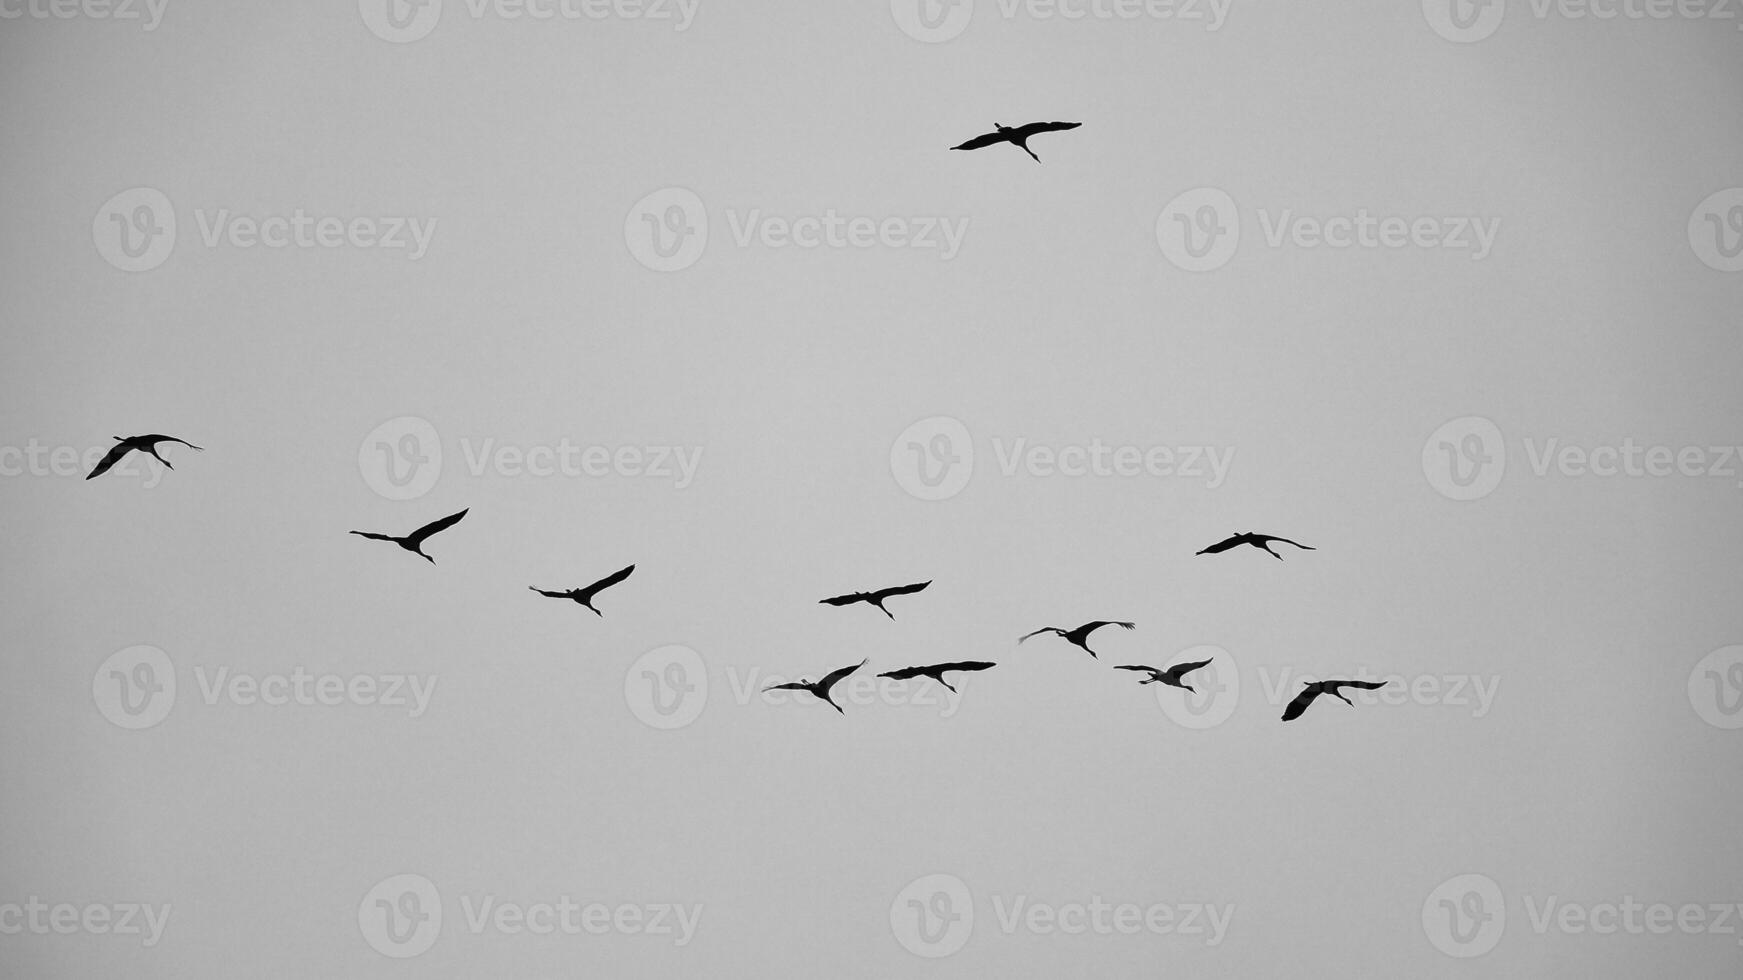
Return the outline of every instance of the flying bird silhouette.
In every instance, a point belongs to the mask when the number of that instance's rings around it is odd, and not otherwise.
[[[1038,162],[1039,158],[1026,145],[1028,138],[1039,133],[1076,129],[1082,124],[1077,122],[1037,122],[1018,127],[1009,127],[996,123],[996,131],[978,136],[952,148],[954,150],[973,150],[1004,142],[1008,142],[1022,149]]]
[[[203,451],[202,447],[195,446],[181,439],[159,434],[151,434],[124,438],[117,436],[112,437],[116,442],[102,458],[86,478],[90,480],[108,471],[128,453],[135,450],[143,451],[154,457],[168,469],[174,467],[157,452],[157,445],[164,442],[172,442],[181,444],[197,451]]]
[[[1087,639],[1092,632],[1104,626],[1114,625],[1129,630],[1136,628],[1133,622],[1095,621],[1083,625],[1069,631],[1055,627],[1044,627],[1018,638],[1019,643],[1042,633],[1054,633],[1069,642],[1082,648],[1093,657],[1097,657],[1096,653],[1087,646]]]
[[[1385,687],[1385,682],[1374,682],[1343,680],[1328,680],[1307,683],[1302,691],[1288,704],[1282,717],[1282,721],[1289,721],[1301,716],[1314,701],[1322,694],[1330,694],[1352,706],[1354,703],[1340,693],[1339,688],[1350,687],[1368,690],[1379,689]]]
[[[917,677],[929,677],[955,693],[956,688],[947,682],[943,676],[946,672],[957,671],[980,671],[996,666],[994,662],[966,661],[911,667],[883,673],[877,676],[901,680],[905,680]]]
[[[422,551],[422,543],[433,535],[454,526],[469,512],[468,508],[455,514],[443,518],[426,525],[403,537],[355,530],[348,532],[368,539],[392,542],[409,551],[419,555],[434,564],[434,559]]]
[[[1288,539],[1269,535],[1257,534],[1249,531],[1231,536],[1198,552],[1198,555],[1221,553],[1242,545],[1252,545],[1281,560],[1282,556],[1271,550],[1270,542],[1279,542],[1292,545],[1303,550],[1318,550]]]
[[[823,599],[820,603],[835,606],[843,606],[864,601],[877,607],[893,620],[893,616],[883,605],[884,600],[893,596],[917,593],[931,585],[931,581],[922,583],[888,588],[872,592],[860,592]]]
[[[801,677],[798,681],[770,686],[764,691],[783,690],[799,690],[807,692],[829,704],[840,713],[845,714],[839,705],[834,702],[830,696],[830,690],[837,683],[863,666],[870,659],[868,658],[855,665],[838,669],[826,675],[817,682],[807,682]]]
[[[553,598],[569,599],[586,607],[602,617],[602,613],[592,604],[593,598],[600,592],[627,579],[634,571],[636,566],[632,564],[588,586],[564,591],[549,591],[528,587],[533,591],[545,596]]]
[[[1165,670],[1143,665],[1121,665],[1115,669],[1146,672],[1149,676],[1139,681],[1140,685],[1158,683],[1184,689],[1196,693],[1195,689],[1181,680],[1184,675],[1209,664],[1212,660],[1208,660],[1178,664]]]

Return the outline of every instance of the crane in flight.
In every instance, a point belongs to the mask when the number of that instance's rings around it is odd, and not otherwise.
[[[857,664],[832,671],[817,682],[809,682],[802,678],[794,682],[772,685],[764,689],[764,692],[778,690],[793,690],[804,691],[824,701],[844,716],[845,711],[830,697],[830,691],[837,683],[863,666],[870,658],[866,658]]]
[[[1283,556],[1271,550],[1270,543],[1277,542],[1292,545],[1303,550],[1318,550],[1288,539],[1275,536],[1254,533],[1249,531],[1231,536],[1198,552],[1197,555],[1216,554],[1244,545],[1249,545],[1260,549],[1280,560]]]
[[[1039,158],[1027,147],[1027,139],[1040,133],[1076,129],[1082,124],[1077,122],[1055,122],[1036,122],[1017,127],[1008,127],[1001,124],[995,124],[996,128],[994,132],[980,135],[950,149],[955,150],[973,150],[1005,142],[1010,143],[1022,149],[1038,162]]]
[[[202,447],[195,446],[181,439],[160,434],[151,434],[123,438],[119,436],[112,437],[116,442],[95,466],[85,479],[90,480],[105,473],[130,452],[136,450],[145,452],[155,458],[167,468],[173,470],[173,466],[159,454],[156,447],[161,443],[170,442],[181,444],[197,451],[203,451]]]
[[[422,543],[433,535],[454,526],[470,512],[468,508],[459,512],[428,524],[403,537],[355,530],[348,532],[368,539],[391,542],[397,544],[404,549],[425,558],[433,564],[434,560],[422,550]]]
[[[1327,680],[1316,682],[1308,682],[1300,693],[1287,705],[1282,717],[1282,721],[1290,721],[1301,716],[1314,701],[1322,694],[1329,694],[1354,707],[1352,702],[1340,692],[1340,688],[1348,687],[1369,690],[1384,688],[1386,682],[1376,682],[1345,680]]]
[[[860,592],[837,596],[820,600],[820,604],[840,606],[863,602],[873,605],[893,620],[893,615],[882,605],[885,599],[895,596],[917,593],[928,587],[932,582],[928,582],[887,588],[870,592]]]
[[[974,661],[965,661],[910,667],[883,673],[877,676],[891,679],[906,680],[916,677],[929,677],[955,693],[957,689],[944,679],[944,673],[955,671],[980,671],[996,666],[994,662]]]
[[[1135,628],[1135,624],[1131,622],[1105,621],[1094,621],[1070,630],[1066,630],[1056,627],[1045,627],[1020,637],[1017,642],[1021,643],[1034,636],[1044,633],[1054,633],[1066,641],[1082,648],[1094,658],[1098,656],[1087,644],[1088,636],[1101,627],[1112,625],[1131,630]]]
[[[1208,660],[1178,664],[1165,670],[1143,665],[1118,665],[1116,669],[1144,672],[1149,675],[1139,681],[1140,685],[1158,683],[1187,690],[1196,694],[1195,689],[1182,681],[1184,675],[1209,664],[1212,660]]]
[[[587,586],[563,591],[548,591],[529,586],[529,589],[549,598],[569,599],[593,611],[602,618],[602,614],[592,603],[593,598],[600,592],[627,579],[637,567],[633,564]]]

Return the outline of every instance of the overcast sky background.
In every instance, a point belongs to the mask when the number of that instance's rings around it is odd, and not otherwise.
[[[92,18],[0,20],[2,444],[104,448],[113,434],[170,433],[174,473],[0,476],[6,643],[0,665],[0,902],[170,903],[158,945],[112,935],[0,935],[0,962],[29,977],[894,976],[1736,976],[1743,935],[1537,934],[1527,902],[1743,903],[1736,764],[1743,734],[1704,721],[1688,686],[1704,656],[1742,641],[1739,477],[1536,476],[1526,443],[1714,447],[1738,444],[1741,276],[1707,267],[1689,241],[1690,215],[1710,194],[1743,185],[1743,36],[1734,20],[1573,20],[1514,2],[1494,35],[1468,45],[1438,37],[1417,3],[1235,3],[1224,22],[1008,19],[985,0],[962,35],[935,45],[908,36],[887,4],[703,3],[692,24],[475,18],[452,0],[429,36],[401,45],[376,37],[352,2],[258,5],[171,0],[157,29]],[[696,937],[472,935],[460,899],[703,904]],[[435,675],[429,709],[206,704],[195,672]],[[959,711],[912,703],[769,703],[736,691],[860,661],[863,674],[949,659],[1000,663],[964,681]],[[1498,219],[1494,250],[1269,247],[1261,221],[1291,214]],[[996,908],[1028,901],[1235,905],[1227,936],[1006,934]],[[206,246],[199,226],[220,211],[250,216],[410,217],[436,226],[428,251]],[[1235,454],[1226,480],[1001,474],[998,452],[1025,445],[1207,446]],[[734,219],[840,215],[968,221],[960,250],[739,247]],[[552,446],[699,446],[695,479],[469,473],[468,448]],[[1492,705],[1322,703],[1286,726],[1267,686],[1358,672],[1498,684]],[[1118,663],[1166,664],[1198,644],[1221,647],[1242,684],[1231,717],[1204,731],[1181,726]],[[447,921],[427,953],[391,960],[361,935],[357,907],[376,882],[404,872],[436,884]],[[1242,243],[1223,268],[1184,272],[1158,246],[1156,217],[1177,194],[1204,185],[1238,202]],[[1449,958],[1425,934],[1423,902],[1464,873],[1490,876],[1506,898],[1505,934],[1482,960]],[[1449,500],[1423,471],[1423,444],[1447,421],[1489,418],[1506,438],[1506,476],[1482,500]],[[92,697],[101,664],[139,643],[169,655],[179,688],[168,718],[140,732],[111,725]],[[973,479],[950,500],[918,500],[891,469],[891,446],[911,423],[958,419],[974,439]],[[977,916],[966,946],[937,960],[904,949],[890,911],[909,882],[936,873],[965,881]],[[106,200],[137,186],[163,192],[179,224],[174,252],[148,272],[117,270],[94,242]],[[625,702],[636,658],[668,643],[699,653],[710,692],[693,724],[656,731]],[[694,266],[653,272],[625,241],[633,205],[670,186],[705,202],[711,237]],[[377,425],[409,415],[434,427],[445,458],[435,487],[412,501],[375,493],[358,450]],[[437,565],[345,531],[404,531],[469,506],[470,516],[426,545]],[[1082,121],[1018,149],[947,150],[994,125]],[[527,592],[583,585],[633,561],[636,575],[598,598],[604,617]],[[1251,528],[1318,548],[1198,557],[1204,545]],[[929,590],[876,609],[818,605],[828,595],[931,579]],[[1131,618],[1094,638],[1100,661],[1030,629]]]

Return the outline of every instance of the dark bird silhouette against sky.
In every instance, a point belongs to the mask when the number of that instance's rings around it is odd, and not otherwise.
[[[571,600],[593,611],[602,617],[602,613],[591,603],[593,599],[600,591],[626,580],[637,567],[632,564],[588,586],[564,591],[547,591],[532,587],[528,587],[533,591],[547,597]]]
[[[845,714],[839,705],[832,700],[829,692],[837,683],[863,666],[869,658],[857,664],[835,670],[816,682],[807,682],[801,677],[798,681],[770,686],[764,691],[783,690],[797,690],[807,692],[829,704],[840,713]]]
[[[159,434],[151,434],[124,438],[119,436],[112,437],[116,442],[88,475],[85,480],[92,479],[108,471],[128,453],[135,450],[143,451],[155,458],[167,468],[173,470],[173,466],[158,453],[156,446],[164,442],[178,443],[198,451],[203,451],[202,447],[192,445],[181,439]]]
[[[905,680],[917,677],[929,677],[955,693],[956,688],[944,680],[943,674],[953,671],[980,671],[996,666],[994,662],[966,661],[911,667],[884,673],[877,676],[894,679]]]
[[[876,591],[855,593],[823,599],[819,603],[835,606],[843,606],[855,603],[864,602],[875,606],[893,620],[893,615],[883,605],[884,600],[893,596],[917,593],[928,587],[932,583],[928,582],[888,588]]]
[[[1037,122],[1018,127],[1009,127],[997,123],[995,132],[982,134],[950,149],[957,150],[973,150],[1005,142],[1010,143],[1022,149],[1038,162],[1039,158],[1027,146],[1027,140],[1032,136],[1040,133],[1069,130],[1077,128],[1082,124],[1077,122]]]
[[[1282,716],[1282,721],[1289,721],[1301,716],[1314,701],[1322,694],[1330,694],[1352,706],[1353,702],[1341,694],[1339,688],[1350,687],[1368,690],[1380,689],[1385,686],[1385,682],[1373,682],[1342,680],[1328,680],[1307,683],[1304,688],[1287,706]]]
[[[392,542],[409,551],[419,555],[434,564],[434,559],[422,551],[422,543],[433,535],[453,526],[469,513],[469,508],[426,525],[403,537],[354,530],[349,533],[373,540]]]
[[[1094,621],[1070,630],[1053,627],[1044,627],[1018,638],[1019,643],[1042,633],[1054,633],[1069,642],[1082,648],[1094,658],[1098,655],[1086,644],[1090,634],[1101,627],[1112,625],[1131,630],[1135,628],[1135,624],[1131,622],[1103,621]]]
[[[1115,669],[1145,672],[1150,676],[1140,680],[1140,684],[1162,683],[1166,685],[1184,689],[1196,693],[1195,689],[1181,680],[1184,675],[1209,664],[1211,660],[1178,664],[1165,670],[1143,665],[1121,665]]]
[[[1265,551],[1281,561],[1282,556],[1271,550],[1270,542],[1279,542],[1292,545],[1303,550],[1318,550],[1288,539],[1269,535],[1257,534],[1249,531],[1231,536],[1198,552],[1198,555],[1221,553],[1242,545],[1250,545]]]

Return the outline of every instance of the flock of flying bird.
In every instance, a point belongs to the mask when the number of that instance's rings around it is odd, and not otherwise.
[[[157,446],[168,441],[201,450],[187,441],[158,433],[124,438],[115,436],[116,445],[95,465],[87,480],[103,475],[131,451],[150,454],[170,470],[174,467],[158,453]],[[392,543],[435,564],[435,560],[422,547],[429,538],[460,523],[469,514],[469,508],[422,526],[403,536],[354,530],[348,533],[368,539]],[[1301,716],[1319,696],[1329,694],[1353,706],[1341,688],[1380,689],[1385,683],[1353,680],[1328,680],[1308,683],[1286,707],[1281,720],[1290,721]],[[597,594],[628,579],[636,568],[632,564],[588,585],[556,592],[529,586],[530,590],[546,597],[572,601],[603,617],[593,602]],[[925,582],[823,598],[819,603],[839,607],[862,603],[872,605],[893,621],[895,617],[883,603],[890,598],[920,593],[933,583]],[[909,667],[877,675],[899,681],[925,676],[956,692],[944,676],[948,673],[982,671],[997,665],[987,661],[959,661]],[[1161,668],[1145,665],[1118,665],[1116,669],[1143,673],[1140,686],[1158,683],[1196,693],[1184,676],[1212,663],[1208,659]],[[789,690],[806,692],[845,714],[831,696],[832,688],[869,662],[865,661],[832,671],[815,681],[800,680],[770,686],[764,691]],[[1134,622],[1097,620],[1069,629],[1046,626],[1019,637],[1018,644],[1041,634],[1053,634],[1099,659],[1088,642],[1091,635],[1105,626],[1134,630]],[[1219,554],[1241,546],[1251,546],[1281,560],[1282,556],[1270,548],[1273,543],[1287,544],[1302,550],[1317,550],[1284,537],[1248,532],[1234,534],[1197,552],[1198,555]],[[1030,126],[1014,131],[1001,126],[1000,133],[970,141],[959,148],[974,148],[1007,139],[1022,147]],[[1054,128],[1072,128],[1077,124],[1036,124]]]
[[[995,131],[973,138],[950,149],[974,150],[1002,143],[1012,144],[1040,162],[1026,144],[1036,134],[1079,128],[1080,122],[1035,122],[1015,128],[996,123]],[[202,448],[172,436],[153,434],[123,438],[115,436],[116,443],[85,479],[89,480],[108,471],[130,452],[143,451],[170,469],[174,467],[158,453],[157,446],[168,441],[198,450]],[[402,536],[364,531],[349,532],[367,539],[390,542],[433,563],[434,559],[422,549],[428,538],[459,523],[468,514],[469,508],[430,523]],[[1288,705],[1281,719],[1288,722],[1300,716],[1321,694],[1330,694],[1351,705],[1340,688],[1379,689],[1384,683],[1349,680],[1310,682]],[[962,661],[909,667],[877,675],[898,681],[927,676],[953,691],[957,690],[944,678],[946,673],[980,671],[997,665],[987,661]],[[572,601],[602,616],[592,600],[602,591],[626,580],[636,570],[632,564],[586,586],[556,592],[528,586],[542,596]],[[764,689],[805,691],[845,714],[831,696],[833,687],[866,664],[866,660],[833,671],[816,681],[798,680]],[[1196,693],[1182,678],[1212,661],[1180,663],[1164,669],[1146,665],[1121,665],[1115,668],[1143,673],[1140,685],[1158,683]],[[917,593],[930,586],[928,582],[825,598],[820,603],[837,607],[866,602],[894,619],[884,604],[885,599]],[[1247,532],[1233,535],[1196,553],[1218,554],[1247,544],[1280,559],[1281,555],[1271,549],[1272,543],[1284,543],[1306,551],[1316,549],[1282,537]],[[1089,635],[1106,626],[1135,629],[1133,622],[1095,621],[1070,629],[1043,627],[1019,638],[1019,644],[1042,633],[1051,633],[1097,657],[1088,644]]]

